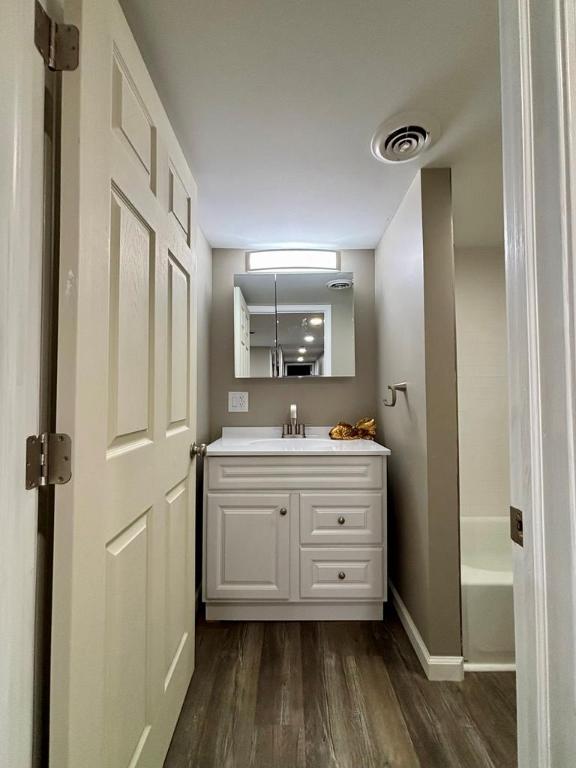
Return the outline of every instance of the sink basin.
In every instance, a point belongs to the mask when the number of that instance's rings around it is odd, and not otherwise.
[[[374,442],[365,440],[347,441],[330,440],[328,427],[307,427],[308,438],[281,438],[282,428],[258,428],[254,427],[244,428],[225,427],[221,438],[208,446],[207,454],[225,456],[236,455],[279,456],[289,454],[357,455],[390,454],[388,449]]]
[[[286,439],[281,438],[277,439],[258,439],[250,441],[249,445],[261,450],[302,451],[325,450],[331,450],[334,445],[334,441],[327,439],[304,438],[302,439]]]

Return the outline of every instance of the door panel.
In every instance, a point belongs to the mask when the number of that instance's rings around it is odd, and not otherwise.
[[[194,440],[195,370],[192,329],[195,259],[183,226],[192,227],[196,186],[116,0],[76,0],[68,6],[67,20],[78,25],[82,39],[80,69],[64,78],[63,109],[61,285],[59,315],[58,428],[71,434],[73,441],[73,479],[56,491],[53,651],[52,656],[51,764],[60,768],[136,768],[161,767],[194,665],[194,472],[190,471],[189,446]],[[177,173],[177,190],[170,176]]]
[[[140,95],[125,66],[121,59],[119,51],[115,51],[113,65],[113,92],[112,96],[113,126],[120,131],[147,173],[151,177],[155,152],[154,141],[154,131],[148,112]]]
[[[168,347],[168,367],[169,429],[173,429],[179,426],[186,426],[189,416],[188,406],[189,374],[190,361],[189,356],[189,334],[190,298],[189,276],[184,268],[169,253],[168,264],[168,316],[169,324]]]
[[[106,766],[129,765],[132,758],[150,728],[147,700],[148,679],[146,647],[148,600],[146,585],[149,571],[148,554],[148,511],[107,546],[106,559],[107,608],[105,645],[106,649]]]
[[[207,529],[207,548],[210,555],[207,574],[207,597],[213,599],[287,599],[289,595],[289,560],[290,494],[208,494]]]
[[[190,225],[190,198],[176,170],[172,167],[169,168],[169,190],[170,210],[173,215],[181,227],[186,238],[189,243]]]
[[[113,191],[112,195],[110,245],[109,363],[109,409],[111,449],[120,444],[124,446],[148,434],[151,424],[152,409],[150,380],[153,359],[154,297],[151,293],[154,285],[154,234],[129,204]]]
[[[166,564],[167,568],[166,577],[165,661],[166,669],[164,688],[168,687],[173,672],[188,638],[188,605],[186,599],[188,580],[190,576],[187,560],[187,543],[189,539],[189,525],[187,484],[184,480],[166,495]]]

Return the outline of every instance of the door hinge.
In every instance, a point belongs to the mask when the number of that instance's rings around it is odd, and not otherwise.
[[[35,0],[35,26],[34,41],[48,68],[53,71],[69,71],[74,70],[78,67],[79,59],[79,29],[73,25],[58,23],[54,21],[44,9],[38,0]]]
[[[67,483],[71,478],[71,439],[67,434],[55,433],[43,433],[37,436],[33,435],[28,437],[26,443],[26,488],[31,489],[41,486]]]
[[[521,546],[523,546],[523,514],[521,510],[511,506],[510,509],[510,533],[512,541]]]

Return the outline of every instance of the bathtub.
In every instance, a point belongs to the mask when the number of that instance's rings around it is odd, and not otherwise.
[[[505,517],[461,517],[461,572],[463,652],[466,668],[470,670],[514,669],[514,621],[513,598],[512,545],[509,534],[509,520]]]

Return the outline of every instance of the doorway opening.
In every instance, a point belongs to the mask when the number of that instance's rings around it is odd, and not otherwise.
[[[455,251],[455,272],[458,396],[460,520],[463,654],[465,669],[478,671],[515,670],[513,583],[513,545],[510,538],[510,492],[508,430],[508,360],[504,248],[500,246],[470,248]]]

